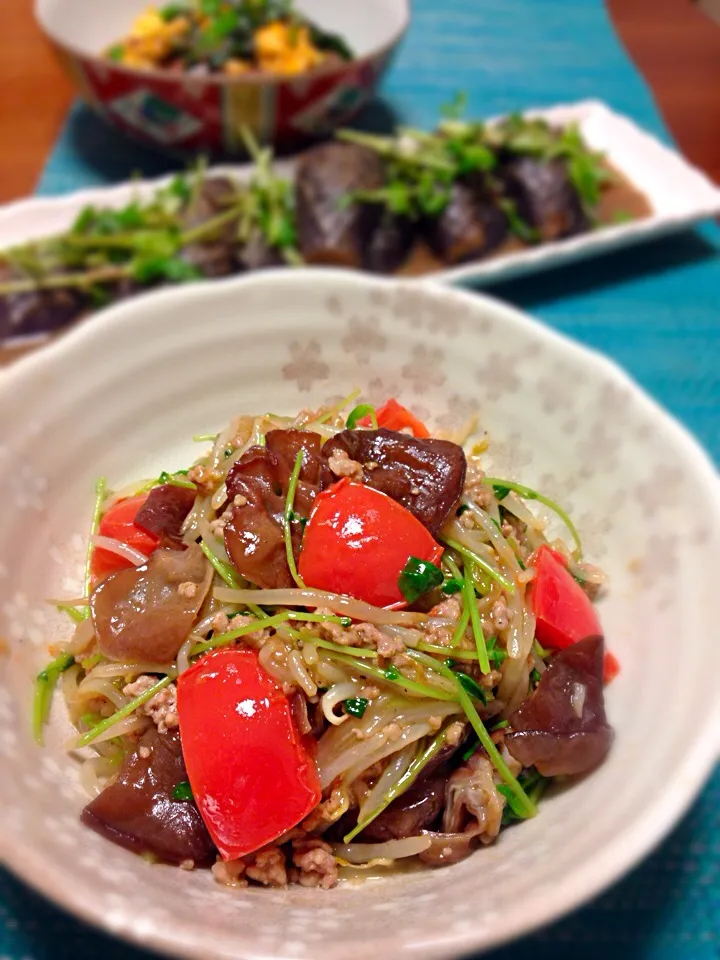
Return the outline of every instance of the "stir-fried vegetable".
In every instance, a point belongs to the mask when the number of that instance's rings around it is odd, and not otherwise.
[[[136,525],[135,518],[147,499],[147,494],[119,501],[104,514],[99,522],[98,534],[125,545],[147,557],[158,547],[159,538]],[[133,566],[133,562],[120,554],[101,547],[95,547],[92,553],[91,570],[93,578],[98,579],[114,571]]]
[[[368,487],[344,478],[318,497],[305,530],[300,561],[300,574],[305,583],[321,589],[349,595],[378,606],[388,606],[406,602],[397,581],[411,556],[437,565],[442,554],[442,548],[411,513],[391,498]]]
[[[35,682],[32,722],[34,738],[41,746],[43,742],[43,728],[48,718],[54,689],[61,674],[75,663],[74,658],[70,653],[62,653],[37,675]]]
[[[255,653],[245,650],[226,650],[208,655],[180,676],[178,684],[178,708],[184,756],[193,795],[215,844],[224,860],[235,859],[260,848],[285,833],[303,819],[319,802],[321,794],[316,768],[293,723],[290,705],[277,684],[262,668]]]
[[[113,781],[83,812],[84,823],[133,849],[172,862],[242,859],[249,879],[264,878],[266,859],[279,879],[287,856],[296,871],[319,870],[313,881],[330,886],[348,847],[329,848],[324,839],[326,827],[341,820],[346,844],[355,839],[406,844],[396,849],[435,864],[459,859],[512,821],[533,816],[549,776],[580,773],[604,759],[613,737],[603,707],[603,640],[586,585],[602,582],[602,573],[549,547],[538,524],[516,497],[542,499],[512,481],[486,480],[489,492],[466,482],[466,456],[458,444],[421,435],[425,427],[394,400],[376,409],[359,402],[356,390],[344,400],[313,413],[240,418],[209,439],[213,446],[189,471],[171,472],[108,496],[101,484],[92,529],[93,543],[119,551],[119,567],[96,576],[87,597],[52,602],[72,617],[76,631],[65,653],[37,676],[33,728],[40,739],[53,688],[66,669],[62,684],[78,734],[70,748],[92,748],[82,773],[94,793],[110,777]],[[605,657],[605,680],[617,666]]]
[[[536,629],[538,641],[546,647],[561,649],[587,637],[602,634],[601,626],[593,605],[582,587],[574,580],[561,556],[546,545],[542,545],[529,559],[529,563],[535,567],[536,573],[532,582],[531,599],[537,625]]]

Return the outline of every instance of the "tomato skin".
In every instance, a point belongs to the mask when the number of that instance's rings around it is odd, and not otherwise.
[[[290,705],[277,683],[261,666],[256,652],[251,650],[225,649],[204,656],[178,678],[178,714],[185,763],[194,798],[215,845],[225,861],[241,857],[275,840],[303,820],[322,799],[317,768],[293,722]]]
[[[412,430],[413,435],[418,438],[429,438],[430,434],[426,426],[405,407],[392,397],[384,405],[377,409],[376,416],[379,428],[383,428],[398,431],[408,427]],[[368,416],[358,421],[361,426],[371,427],[371,420]]]
[[[377,606],[406,605],[398,584],[399,576],[411,556],[438,564],[444,551],[427,530],[409,511],[386,495],[362,484],[344,478],[316,498],[304,535],[299,567],[300,575],[308,586],[354,597]]]
[[[603,680],[605,684],[612,682],[619,674],[621,670],[621,665],[617,658],[609,651],[605,651],[603,667]]]
[[[535,567],[536,573],[531,583],[530,593],[533,610],[536,617],[536,634],[539,641],[544,647],[562,649],[586,637],[602,634],[602,628],[590,599],[569,572],[561,555],[543,544],[528,560],[528,565]]]
[[[133,523],[136,515],[147,499],[147,494],[121,500],[115,504],[104,514],[99,523],[98,534],[121,541],[149,557],[159,544],[159,538]],[[102,548],[95,548],[92,555],[91,572],[94,579],[103,577],[112,572],[134,566],[129,560]]]

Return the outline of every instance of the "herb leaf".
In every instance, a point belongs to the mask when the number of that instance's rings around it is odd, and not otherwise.
[[[442,570],[433,563],[411,556],[408,560],[398,579],[398,587],[409,604],[415,602],[419,597],[435,587],[439,586],[443,583],[444,577]]]
[[[188,781],[182,781],[173,788],[172,795],[174,800],[179,801],[193,801],[193,794],[191,786]]]
[[[467,674],[461,671],[455,671],[455,675],[468,695],[480,701],[485,705],[489,702],[487,694],[477,683],[474,679]]]
[[[369,704],[369,700],[362,697],[355,698],[349,698],[343,701],[343,706],[346,713],[358,718],[362,718]]]

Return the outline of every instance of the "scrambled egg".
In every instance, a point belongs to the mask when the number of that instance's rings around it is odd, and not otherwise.
[[[255,69],[265,72],[282,75],[296,75],[310,70],[323,62],[325,56],[312,42],[310,31],[307,26],[277,20],[259,28],[255,34],[255,63],[236,58],[230,58],[223,64],[222,71],[228,75],[241,75]],[[147,8],[134,22],[128,36],[117,49],[116,60],[126,66],[143,69],[156,69],[171,56],[177,43],[187,35],[192,26],[190,17],[181,16],[167,20],[154,8]]]
[[[119,62],[130,67],[149,69],[157,67],[172,51],[174,42],[185,35],[190,28],[190,22],[186,17],[178,17],[166,22],[155,9],[149,8],[136,19],[132,26],[129,36],[123,44]]]
[[[313,45],[308,28],[276,21],[258,30],[255,35],[255,46],[259,70],[278,74],[293,75],[308,71],[322,62],[323,54]]]

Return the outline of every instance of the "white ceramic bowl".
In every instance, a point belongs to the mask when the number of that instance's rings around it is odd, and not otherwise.
[[[240,127],[250,127],[258,140],[284,146],[327,134],[348,122],[372,96],[410,22],[410,0],[298,0],[297,8],[322,27],[343,37],[356,55],[351,61],[323,65],[299,76],[279,77],[256,73],[238,76],[193,77],[168,71],[132,69],[100,56],[104,50],[127,35],[135,17],[150,6],[162,6],[160,0],[34,0],[36,18],[84,100],[97,112],[125,133],[163,150],[245,153]]]
[[[0,634],[9,641],[10,657],[0,676],[0,855],[13,871],[69,910],[138,943],[187,957],[339,960],[448,957],[498,944],[564,914],[618,878],[664,836],[696,794],[717,756],[720,729],[717,558],[720,553],[720,486],[710,463],[689,436],[610,363],[494,300],[449,289],[308,269],[156,293],[113,308],[11,370],[0,381]],[[114,485],[186,464],[195,452],[192,434],[217,430],[237,412],[292,411],[348,392],[356,384],[374,402],[394,394],[433,424],[460,421],[477,408],[492,439],[493,470],[542,488],[569,506],[584,536],[588,555],[608,569],[612,586],[600,609],[609,645],[622,661],[622,673],[608,690],[608,711],[618,736],[608,761],[593,775],[542,804],[538,818],[503,833],[498,843],[456,866],[340,887],[332,892],[222,889],[204,872],[189,873],[149,864],[81,827],[77,815],[84,802],[71,761],[62,752],[65,721],[57,709],[45,750],[29,739],[30,681],[49,643],[68,631],[63,619],[42,605],[47,595],[76,594],[95,477],[105,473]]]

